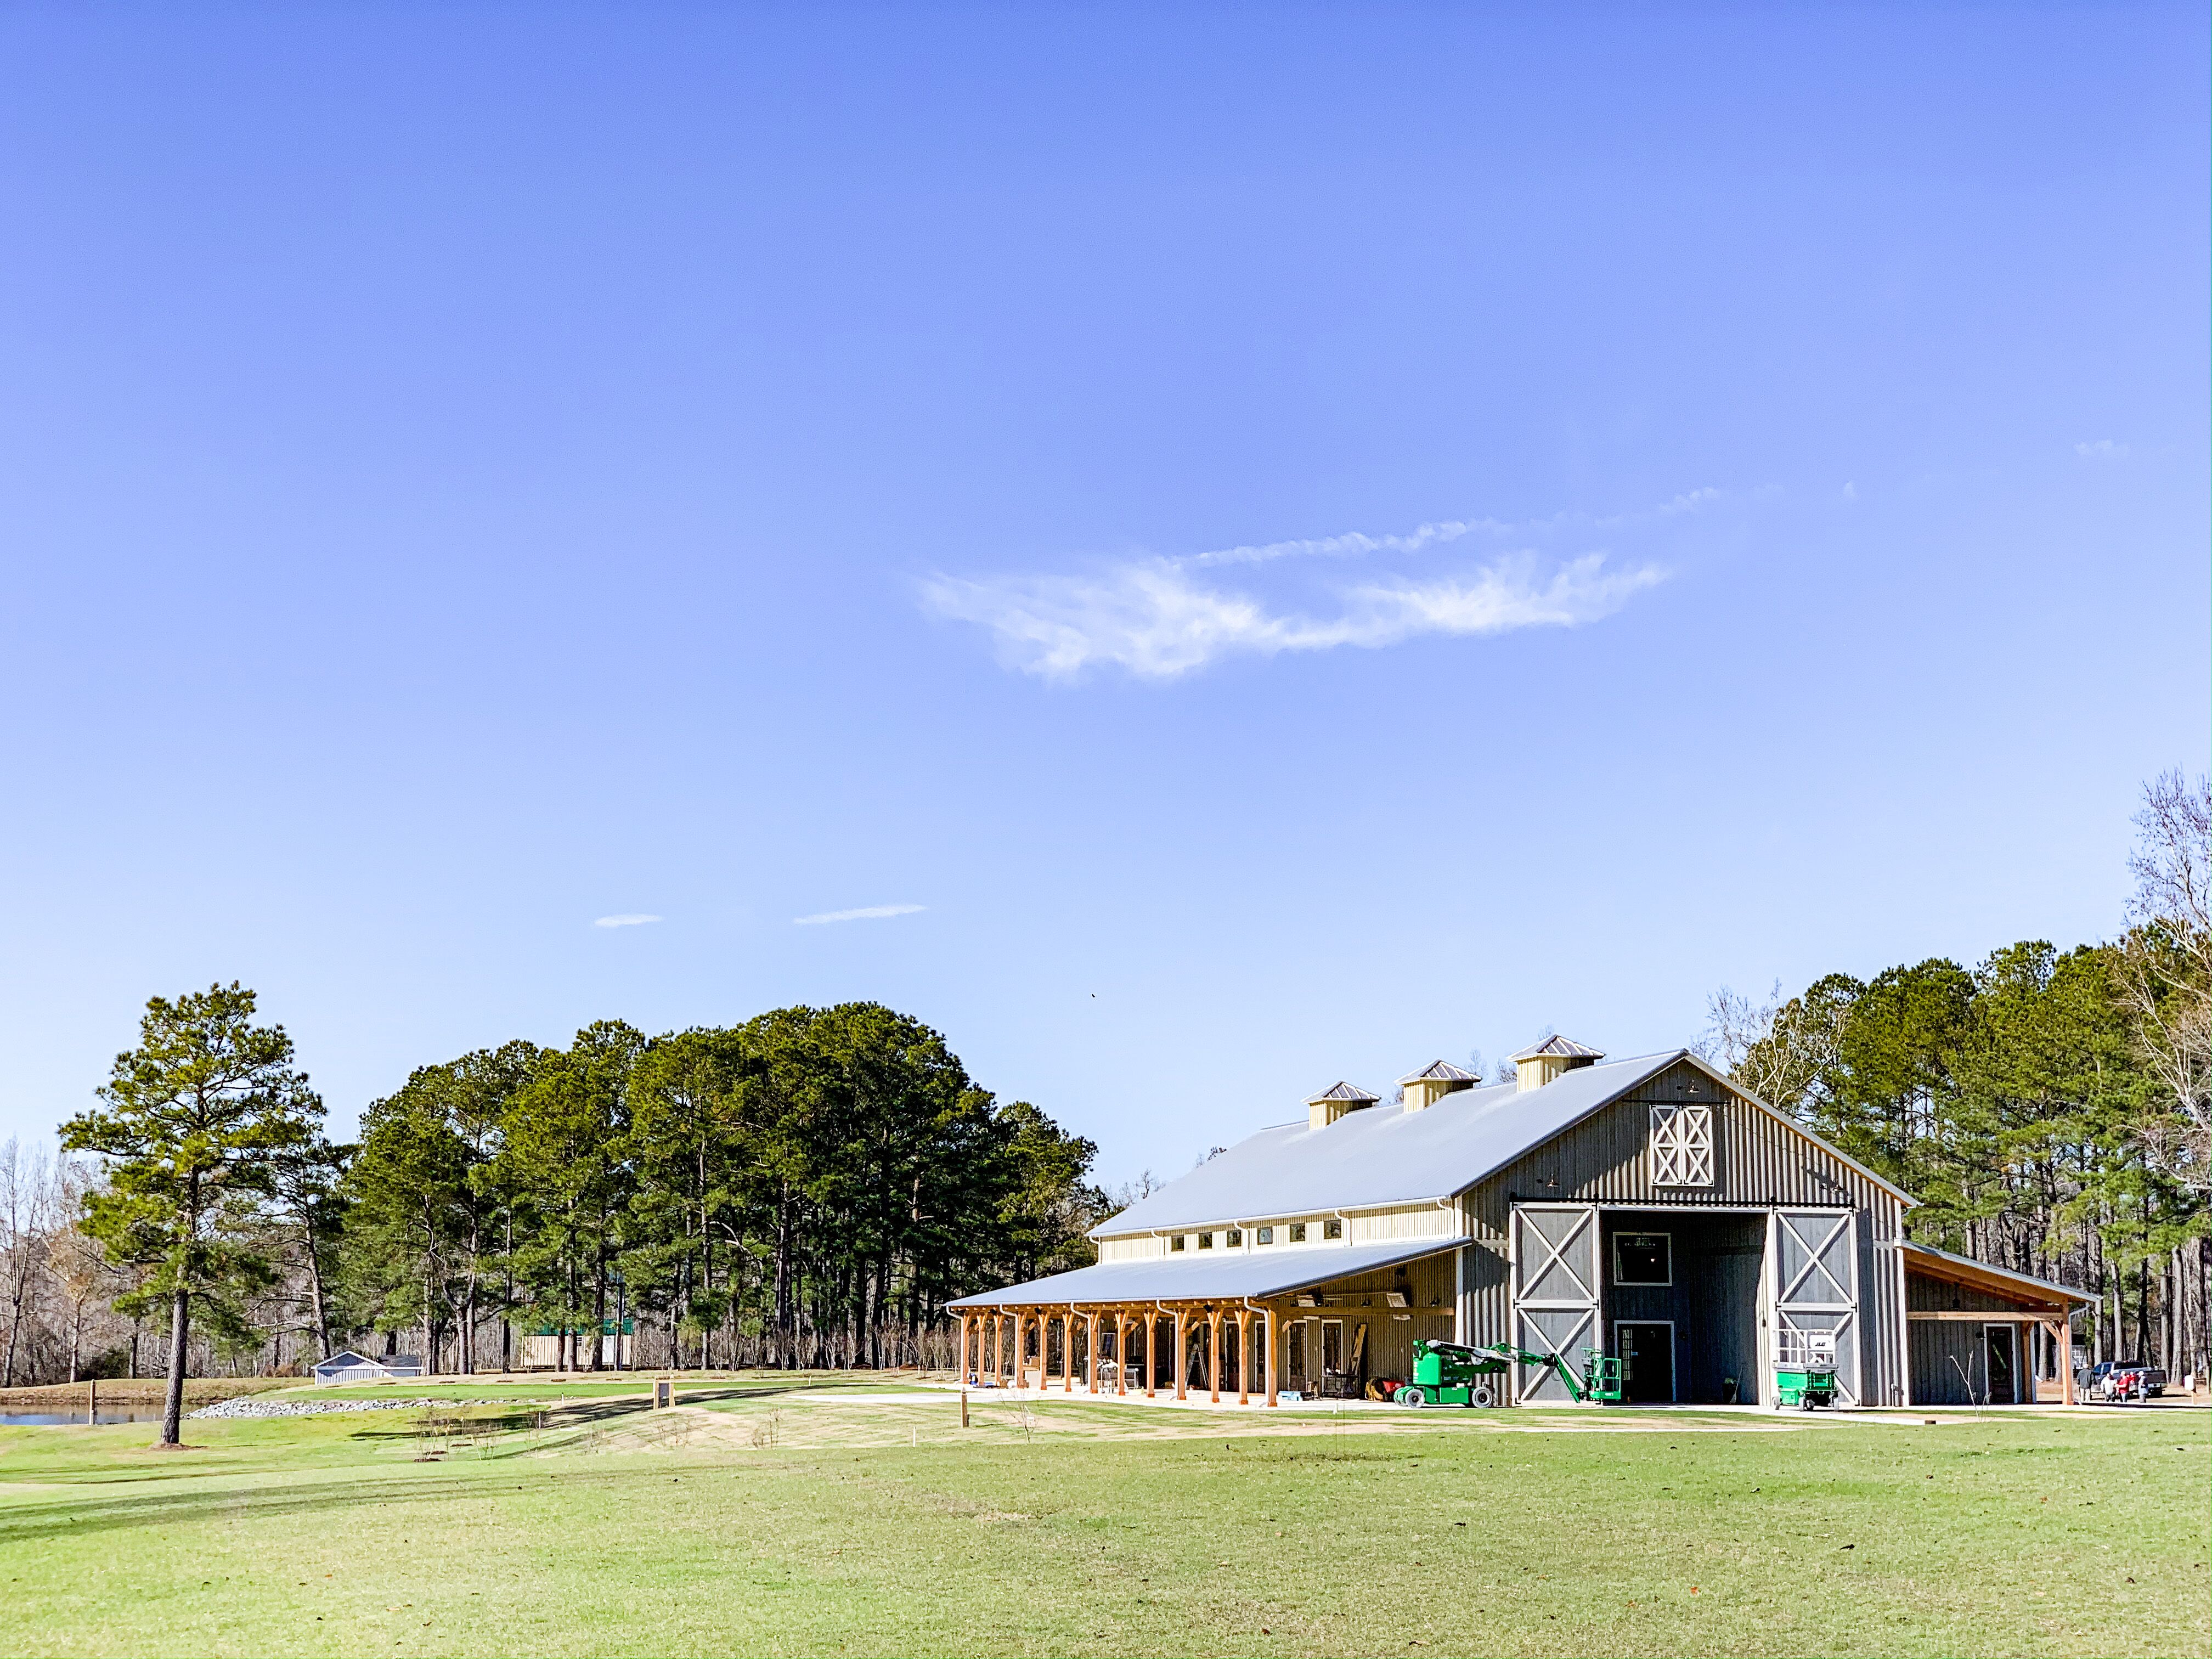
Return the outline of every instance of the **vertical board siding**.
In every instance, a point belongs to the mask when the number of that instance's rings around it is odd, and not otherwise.
[[[1432,1204],[1374,1212],[1350,1214],[1347,1218],[1349,1242],[1354,1243],[1435,1237],[1443,1239],[1458,1236],[1452,1231],[1457,1220],[1453,1206]]]
[[[1332,1281],[1298,1295],[1312,1297],[1319,1306],[1286,1308],[1285,1320],[1344,1320],[1347,1355],[1354,1325],[1367,1325],[1366,1377],[1408,1380],[1413,1359],[1413,1343],[1417,1337],[1450,1340],[1455,1279],[1453,1256],[1448,1253]],[[1407,1296],[1407,1308],[1390,1309],[1386,1297],[1394,1290]],[[1318,1345],[1318,1326],[1310,1340]]]

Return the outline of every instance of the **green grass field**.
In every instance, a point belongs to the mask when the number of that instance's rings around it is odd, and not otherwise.
[[[1491,1412],[1265,1420],[1074,1403],[978,1402],[963,1431],[957,1397],[781,1379],[708,1386],[685,1411],[653,1415],[605,1385],[440,1389],[481,1401],[428,1436],[413,1411],[187,1425],[198,1451],[154,1452],[146,1426],[0,1430],[0,1650],[13,1653],[1080,1654],[2205,1654],[2209,1413],[2169,1410],[1948,1419],[1940,1425],[1779,1425],[1769,1418]]]

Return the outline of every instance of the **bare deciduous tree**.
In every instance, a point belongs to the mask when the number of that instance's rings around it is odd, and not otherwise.
[[[2126,943],[2127,994],[2144,1060],[2168,1097],[2146,1123],[2143,1138],[2149,1157],[2165,1172],[2197,1191],[2212,1190],[2212,782],[2201,775],[2193,785],[2177,769],[2146,785],[2143,806],[2135,817],[2138,839],[2129,862],[2137,886],[2128,908],[2132,927]]]
[[[1833,1054],[1835,1033],[1831,1022],[1814,1017],[1802,999],[1784,1000],[1780,981],[1774,981],[1765,1001],[1759,1003],[1724,985],[1708,997],[1708,1023],[1695,1049],[1747,1091],[1780,1110],[1796,1111]]]
[[[0,1314],[8,1321],[4,1350],[0,1350],[0,1389],[14,1386],[28,1324],[36,1319],[35,1301],[46,1263],[47,1240],[52,1230],[52,1161],[39,1147],[26,1148],[13,1136],[0,1146]]]

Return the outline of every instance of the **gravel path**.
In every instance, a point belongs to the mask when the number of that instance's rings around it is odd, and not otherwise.
[[[241,1396],[189,1413],[191,1419],[254,1419],[300,1417],[336,1413],[404,1409],[449,1403],[428,1399],[333,1401],[264,1400]]]

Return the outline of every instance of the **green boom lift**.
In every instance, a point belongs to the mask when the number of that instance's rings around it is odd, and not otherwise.
[[[1558,1353],[1539,1354],[1504,1343],[1480,1347],[1424,1339],[1416,1340],[1413,1377],[1392,1395],[1396,1402],[1413,1408],[1435,1404],[1485,1407],[1500,1402],[1505,1371],[1515,1363],[1553,1370],[1576,1401],[1620,1401],[1623,1397],[1620,1360],[1585,1347],[1579,1375]]]

